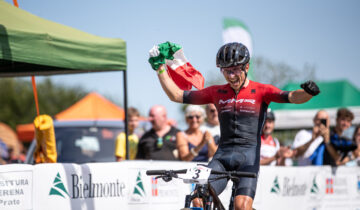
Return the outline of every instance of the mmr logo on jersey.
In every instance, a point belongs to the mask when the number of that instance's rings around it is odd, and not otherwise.
[[[225,100],[220,99],[219,102],[219,104],[224,104],[235,103],[233,102],[238,103],[248,103],[255,104],[256,102],[256,100],[254,99],[237,99],[239,100],[232,99],[228,99],[224,101]]]

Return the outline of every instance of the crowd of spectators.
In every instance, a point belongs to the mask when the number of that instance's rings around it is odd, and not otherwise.
[[[25,156],[24,152],[19,153],[21,154],[16,154],[13,148],[9,147],[3,142],[1,138],[0,139],[0,165],[8,164],[13,163],[23,163],[25,160]]]
[[[166,108],[160,105],[156,105],[151,108],[149,112],[149,118],[152,128],[146,132],[140,137],[133,133],[138,123],[139,113],[135,108],[129,108],[129,139],[130,159],[153,160],[179,160],[186,161],[207,162],[211,159],[215,152],[220,138],[220,128],[217,110],[213,104],[207,104],[205,110],[201,106],[193,105],[189,105],[185,111],[185,120],[187,125],[186,129],[182,131],[170,124],[167,115]],[[330,121],[329,114],[324,110],[319,110],[313,118],[313,128],[308,130],[302,129],[296,134],[291,146],[283,146],[273,133],[275,125],[275,114],[268,110],[261,136],[261,143],[260,152],[261,156],[260,165],[276,165],[287,166],[296,165],[300,166],[313,165],[329,165],[333,166],[344,165],[353,166],[357,165],[360,166],[360,147],[356,147],[360,144],[360,126],[356,126],[352,139],[345,137],[344,132],[351,127],[354,116],[348,108],[342,108],[337,111],[335,127],[330,127]],[[125,159],[125,150],[118,147],[125,148],[125,137],[123,133],[118,137],[116,149],[123,152],[115,153],[118,161]]]
[[[150,108],[148,119],[151,124],[151,128],[143,132],[136,132],[139,125],[140,115],[138,110],[132,107],[128,109],[129,148],[129,160],[179,160],[186,161],[207,162],[211,159],[215,152],[220,139],[220,128],[217,110],[213,104],[207,104],[204,109],[202,106],[194,105],[189,105],[185,110],[184,116],[187,127],[183,130],[179,130],[167,117],[167,111],[165,107],[161,105],[156,105]],[[297,132],[290,146],[283,146],[273,133],[276,121],[274,113],[268,110],[261,135],[260,160],[260,165],[296,166],[319,165],[324,165],[337,166],[341,165],[352,166],[360,166],[360,131],[360,125],[351,125],[355,115],[347,108],[341,108],[337,110],[335,125],[330,127],[330,118],[328,112],[324,110],[319,110],[315,115],[313,119],[313,127],[310,129],[303,129]],[[117,161],[121,161],[126,159],[125,133],[121,133],[116,137],[115,150],[115,156]],[[12,153],[0,139],[0,164],[15,163]],[[352,138],[349,138],[348,131],[353,130]],[[22,158],[20,162],[24,162],[24,154]]]

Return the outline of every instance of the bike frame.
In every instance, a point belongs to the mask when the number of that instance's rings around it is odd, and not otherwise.
[[[220,179],[226,178],[229,180],[230,178],[233,183],[232,192],[230,199],[229,210],[233,210],[234,208],[235,193],[236,189],[234,183],[240,177],[249,177],[256,178],[257,175],[254,173],[243,172],[229,171],[211,171],[211,174],[216,174],[220,176],[213,178],[207,180],[207,184],[198,184],[193,192],[185,196],[185,209],[189,209],[193,200],[197,198],[201,198],[202,200],[204,210],[210,210],[213,205],[213,209],[220,210],[225,210],[224,206],[212,187],[211,187],[210,183]],[[149,170],[145,173],[148,175],[157,175],[156,179],[157,178],[161,178],[165,181],[168,182],[172,180],[172,178],[179,178],[177,174],[184,174],[188,170],[184,169],[182,170]]]

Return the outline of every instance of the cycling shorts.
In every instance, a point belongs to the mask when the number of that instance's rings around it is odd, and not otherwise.
[[[236,145],[233,144],[229,145],[220,145],[215,154],[213,158],[208,165],[208,167],[214,170],[219,171],[233,171],[250,172],[258,174],[259,170],[259,158],[260,146],[249,146],[245,147],[242,145]],[[256,191],[257,183],[257,178],[240,177],[240,179],[234,183],[236,188],[235,196],[240,195],[245,195],[250,197],[254,199]],[[210,183],[217,195],[223,192],[227,184],[228,180],[225,179],[221,179]],[[210,179],[215,177],[218,175],[211,175]]]

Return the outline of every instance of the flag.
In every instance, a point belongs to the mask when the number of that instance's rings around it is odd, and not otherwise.
[[[250,66],[248,74],[248,78],[251,80],[254,80],[254,76],[253,72],[252,63],[253,50],[251,34],[247,26],[242,22],[236,19],[229,18],[225,18],[223,21],[223,40],[224,44],[234,42],[239,42],[243,44],[248,48],[250,55]]]
[[[160,64],[166,64],[167,71],[170,77],[176,84],[180,89],[185,90],[191,90],[193,86],[198,89],[204,89],[204,78],[201,73],[194,68],[186,58],[184,54],[183,50],[181,46],[170,42],[166,42],[158,45],[158,49],[160,53],[157,57],[150,57],[149,61],[154,69],[157,69]]]

